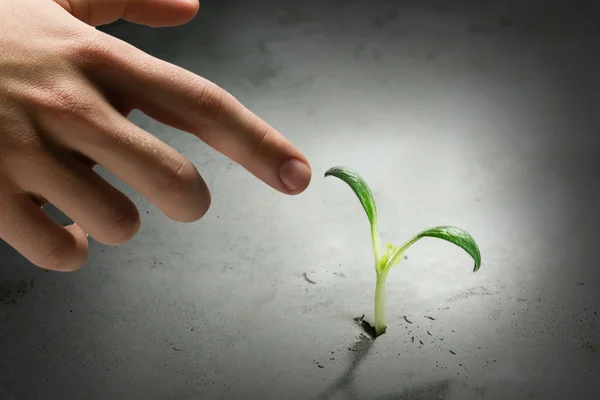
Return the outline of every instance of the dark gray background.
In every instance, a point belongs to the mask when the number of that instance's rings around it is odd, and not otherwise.
[[[213,205],[205,218],[195,224],[176,224],[105,172],[100,172],[133,198],[143,214],[143,227],[134,240],[118,249],[91,243],[90,260],[82,270],[69,274],[46,272],[30,265],[5,244],[0,245],[0,399],[327,399],[588,399],[600,397],[600,283],[598,241],[600,89],[600,14],[593,2],[491,1],[204,1],[196,20],[180,28],[153,29],[120,22],[102,29],[158,57],[191,70],[219,84],[288,137],[307,155],[315,172],[310,188],[298,197],[287,197],[262,184],[241,168],[190,136],[163,126],[136,112],[130,118],[185,154],[198,166],[213,194]],[[408,257],[390,275],[388,286],[388,333],[375,341],[363,341],[351,318],[372,312],[374,281],[368,222],[357,200],[344,183],[322,176],[325,169],[341,163],[360,172],[371,185],[379,207],[382,241],[399,244],[424,227],[449,223],[470,230],[481,246],[484,266],[473,274],[469,257],[444,241],[424,240],[408,250]],[[67,222],[58,212],[49,210],[58,219]]]

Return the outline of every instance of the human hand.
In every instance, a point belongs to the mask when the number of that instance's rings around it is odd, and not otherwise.
[[[34,264],[43,268],[64,271],[76,270],[84,264],[88,254],[87,234],[103,244],[118,245],[130,240],[139,230],[140,216],[133,202],[91,169],[98,163],[140,193],[175,221],[194,222],[206,213],[210,203],[208,188],[195,167],[181,154],[127,119],[127,115],[135,108],[162,123],[193,134],[275,189],[287,194],[299,194],[309,185],[311,173],[306,157],[278,132],[243,106],[231,95],[212,83],[188,71],[155,58],[93,27],[121,18],[151,26],[175,25],[189,21],[198,11],[197,0],[0,0],[0,237]],[[50,202],[71,218],[76,223],[62,228],[40,208]]]

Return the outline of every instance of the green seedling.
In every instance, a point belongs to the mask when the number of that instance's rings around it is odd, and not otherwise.
[[[376,337],[385,333],[387,327],[385,316],[385,297],[386,281],[389,271],[399,263],[405,251],[412,245],[424,237],[438,238],[454,244],[466,251],[474,260],[474,272],[478,271],[481,265],[481,257],[479,248],[472,236],[464,230],[453,226],[439,226],[424,230],[414,236],[399,247],[389,243],[382,250],[378,228],[378,220],[376,204],[371,191],[364,179],[357,173],[340,165],[326,170],[325,177],[332,176],[336,177],[347,183],[357,196],[361,203],[366,213],[370,223],[372,243],[375,260],[376,282],[374,313],[374,320]]]

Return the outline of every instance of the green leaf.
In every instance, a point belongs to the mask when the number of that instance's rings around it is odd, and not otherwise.
[[[399,249],[398,249],[390,259],[386,268],[389,268],[399,262],[404,251],[413,244],[424,237],[430,237],[442,239],[452,243],[466,251],[474,260],[474,267],[473,272],[478,271],[481,265],[481,256],[479,248],[472,236],[466,231],[460,228],[449,226],[438,226],[421,232],[408,241]]]
[[[371,226],[376,226],[377,222],[377,211],[375,201],[372,195],[372,193],[369,187],[363,178],[357,173],[343,166],[337,166],[331,168],[325,172],[325,177],[334,176],[340,179],[348,184],[357,196],[361,203],[369,219]]]

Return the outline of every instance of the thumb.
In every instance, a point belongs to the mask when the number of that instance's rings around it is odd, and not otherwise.
[[[119,19],[123,19],[135,23],[155,27],[177,26],[188,22],[197,14],[199,7],[199,0],[53,0],[74,16],[84,22],[92,26],[97,26],[111,23]]]

